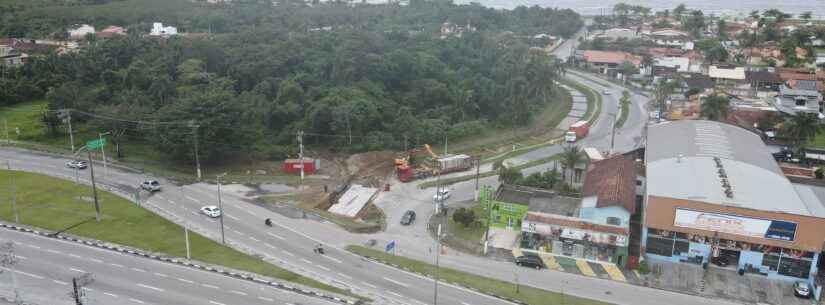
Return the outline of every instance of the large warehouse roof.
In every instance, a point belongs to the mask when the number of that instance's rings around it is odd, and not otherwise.
[[[802,199],[795,188],[783,174],[767,148],[756,134],[735,126],[717,122],[707,121],[685,120],[649,126],[646,152],[647,174],[647,195],[697,201],[758,210],[789,213],[800,215],[825,217],[825,209],[809,207]]]

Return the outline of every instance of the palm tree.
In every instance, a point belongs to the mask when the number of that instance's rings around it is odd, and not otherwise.
[[[718,95],[714,95],[706,98],[703,102],[701,106],[701,115],[706,118],[710,120],[717,121],[727,118],[728,114],[730,111],[730,101],[727,97]]]
[[[819,121],[816,114],[806,113],[798,113],[790,119],[791,120],[784,125],[784,133],[795,141],[797,145],[804,145],[810,139],[817,135],[819,128]]]
[[[564,176],[567,172],[567,168],[571,170],[570,179],[570,184],[573,185],[573,178],[575,170],[575,166],[580,163],[583,159],[581,148],[577,145],[570,145],[564,147],[561,156]]]

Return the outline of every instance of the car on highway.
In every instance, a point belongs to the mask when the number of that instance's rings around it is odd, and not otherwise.
[[[611,95],[611,92],[608,90],[603,90],[603,95]]]
[[[450,198],[451,194],[450,190],[446,189],[442,189],[438,191],[437,192],[433,197],[433,200],[437,202],[443,201],[449,198]]]
[[[215,218],[221,217],[221,209],[216,206],[205,206],[200,209],[202,213],[210,217]]]
[[[804,281],[798,281],[794,283],[793,287],[794,291],[794,295],[801,298],[810,298],[811,296],[811,291],[810,287],[808,283]]]
[[[87,168],[87,164],[86,161],[80,160],[72,160],[68,162],[67,161],[66,165],[68,168],[79,169],[83,169]]]
[[[414,211],[410,210],[408,210],[403,215],[400,223],[403,225],[410,225],[415,219],[416,215]]]
[[[540,258],[536,256],[530,255],[524,255],[515,258],[515,263],[519,266],[533,268],[537,269],[541,269],[545,266],[544,265]]]
[[[143,182],[142,182],[140,186],[143,189],[150,192],[160,191],[161,187],[160,183],[156,180],[147,180]]]

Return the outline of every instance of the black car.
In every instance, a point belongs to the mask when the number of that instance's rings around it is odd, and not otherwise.
[[[414,211],[410,210],[408,210],[403,215],[400,223],[403,225],[410,225],[415,219],[416,215]]]
[[[527,255],[523,255],[525,256],[520,256],[515,258],[515,263],[519,266],[533,268],[537,269],[541,269],[544,267],[543,263],[539,257],[535,256]]]
[[[711,258],[711,263],[721,267],[725,267],[729,265],[729,261],[727,257],[723,256],[719,256],[717,257]]]

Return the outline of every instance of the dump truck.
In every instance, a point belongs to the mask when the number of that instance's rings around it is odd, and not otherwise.
[[[575,142],[584,137],[588,135],[589,129],[589,125],[587,121],[579,121],[570,126],[569,130],[566,132],[564,137],[566,142],[571,143]]]

